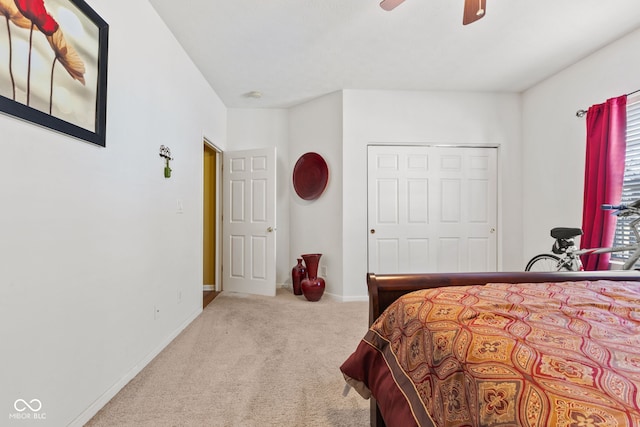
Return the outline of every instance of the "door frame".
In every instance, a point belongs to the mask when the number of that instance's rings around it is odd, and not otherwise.
[[[215,277],[214,289],[204,289],[204,277],[203,280],[203,290],[212,290],[218,292],[222,291],[222,237],[222,214],[223,210],[222,201],[222,161],[223,151],[205,136],[202,137],[203,145],[215,151],[215,174],[216,178],[215,191],[215,211],[214,215],[215,239],[214,275]],[[204,206],[204,158],[202,162],[203,168],[202,181],[203,185],[202,200],[202,206]],[[201,256],[204,260],[204,247]],[[204,238],[204,229],[203,236]]]

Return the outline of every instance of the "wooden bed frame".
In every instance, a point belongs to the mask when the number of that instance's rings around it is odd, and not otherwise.
[[[482,285],[489,283],[526,283],[559,282],[591,280],[640,281],[640,271],[627,271],[612,271],[588,272],[498,272],[466,273],[399,274],[379,274],[367,273],[367,283],[369,295],[369,324],[371,325],[390,304],[403,295],[417,290],[440,287],[453,286]],[[385,424],[375,401],[372,397],[371,400],[370,419],[372,427],[383,427]]]

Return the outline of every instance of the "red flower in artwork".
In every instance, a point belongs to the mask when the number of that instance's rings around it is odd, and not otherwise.
[[[40,31],[46,35],[50,36],[58,29],[59,25],[51,15],[47,11],[44,4],[44,0],[15,0],[16,5],[22,14],[36,25]]]

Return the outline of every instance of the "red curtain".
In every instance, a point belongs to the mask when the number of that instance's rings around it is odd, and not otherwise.
[[[582,229],[584,233],[581,239],[581,248],[587,248],[608,247],[612,245],[615,232],[616,218],[610,211],[604,211],[599,207],[603,204],[619,204],[622,190],[625,162],[626,136],[626,107],[627,95],[609,99],[605,103],[592,106],[587,113],[587,141]],[[584,255],[582,259],[585,270],[609,270],[610,254]]]

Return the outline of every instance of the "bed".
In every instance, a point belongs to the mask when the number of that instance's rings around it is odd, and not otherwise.
[[[375,427],[444,426],[640,426],[640,272],[631,271],[541,273],[537,272],[500,272],[480,273],[367,275],[370,327],[354,351],[340,367],[347,383],[365,398],[371,398],[371,425]]]

